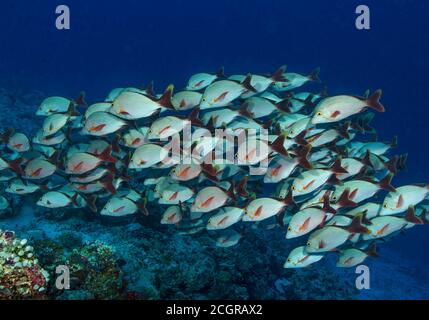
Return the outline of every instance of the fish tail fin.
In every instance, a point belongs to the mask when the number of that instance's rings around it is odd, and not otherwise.
[[[225,66],[221,66],[218,71],[217,71],[215,75],[218,77],[216,78],[225,78],[224,67]]]
[[[380,89],[377,90],[365,100],[368,106],[373,109],[379,112],[384,112],[385,110],[384,106],[379,102],[379,98],[380,99],[382,94],[382,90]]]
[[[60,150],[56,150],[52,155],[52,156],[47,159],[48,161],[49,162],[53,164],[58,167],[60,163],[61,159],[61,152]]]
[[[74,128],[71,127],[67,128],[67,129],[64,134],[65,135],[65,139],[70,143],[74,142],[72,140],[73,129]]]
[[[360,119],[358,118],[357,118],[353,120],[352,119],[351,128],[361,133],[364,133],[365,131],[363,127]]]
[[[366,166],[372,168],[374,167],[370,158],[371,154],[369,150],[368,149],[365,155],[361,160],[362,163]]]
[[[72,103],[71,102],[67,113],[70,116],[78,116],[80,115],[78,111],[76,109],[76,104]]]
[[[206,127],[212,134],[215,130],[214,118],[212,117],[211,116],[207,123]]]
[[[376,115],[373,113],[367,113],[364,117],[360,118],[361,124],[362,127],[364,132],[375,132],[374,128],[372,128],[369,124],[374,117]]]
[[[357,206],[357,203],[351,200],[350,197],[350,189],[346,189],[341,195],[337,203],[341,208],[346,207],[352,207]]]
[[[77,207],[79,206],[79,202],[78,204],[77,199],[79,194],[76,192],[70,199],[72,204]]]
[[[308,75],[308,79],[313,80],[311,81],[321,82],[320,77],[319,79],[320,67],[318,67],[316,68]]]
[[[21,167],[21,163],[23,162],[23,158],[17,158],[17,159],[6,162],[11,170],[12,170],[19,175],[23,175],[23,171]]]
[[[365,254],[368,256],[373,257],[377,257],[379,256],[377,250],[376,242],[374,242],[365,250]]]
[[[253,114],[247,109],[248,107],[248,102],[244,102],[244,103],[240,105],[240,107],[238,111],[239,114],[247,118],[251,119],[253,118]]]
[[[369,229],[362,225],[362,215],[356,215],[358,216],[354,217],[350,225],[346,227],[346,230],[351,233],[360,233],[367,234],[370,232]]]
[[[270,78],[275,82],[280,81],[278,82],[286,80],[285,79],[284,74],[286,70],[286,65],[282,65],[272,74]]]
[[[399,157],[398,156],[394,156],[388,161],[384,163],[385,166],[387,170],[393,174],[397,174],[398,168],[398,161]]]
[[[114,163],[118,160],[115,158],[111,155],[112,151],[112,145],[110,145],[97,157],[101,160],[107,162]]]
[[[315,107],[316,104],[313,102],[314,96],[314,94],[309,94],[305,100],[303,102],[305,106],[310,107]]]
[[[234,180],[231,180],[230,183],[230,187],[228,189],[224,189],[225,193],[232,199],[234,205],[236,205],[237,199],[235,193],[235,184]],[[222,187],[221,189],[223,189]]]
[[[276,216],[276,220],[279,225],[283,230],[285,227],[284,219],[286,212],[285,210],[281,210]]]
[[[119,141],[120,141],[122,137],[120,133],[117,133],[112,140],[112,144],[111,142],[112,147],[112,151],[116,153],[120,153],[121,149],[119,145]]]
[[[172,104],[171,100],[174,88],[174,85],[170,84],[172,85],[169,85],[163,94],[158,101],[157,101],[160,106],[163,107],[170,109],[175,110],[174,106]]]
[[[303,131],[298,135],[294,138],[294,140],[297,144],[301,145],[305,145],[309,144],[305,139],[306,134],[307,136],[308,130],[305,130]]]
[[[297,207],[297,205],[295,201],[294,202],[293,193],[291,189],[290,189],[288,193],[285,198],[284,200],[283,198],[283,202],[286,206],[291,205],[295,207]]]
[[[290,108],[291,104],[290,100],[286,98],[279,102],[275,104],[275,107],[280,111],[287,113],[291,113],[291,112]]]
[[[268,130],[271,126],[273,123],[273,119],[269,119],[269,120],[264,122],[263,124],[262,122],[262,127],[263,129],[267,129]]]
[[[334,174],[332,174],[326,182],[326,184],[333,185],[341,185],[344,183]]]
[[[252,76],[251,74],[247,74],[246,78],[243,80],[242,85],[244,88],[252,92],[257,92],[257,91],[251,84],[251,80]]]
[[[239,195],[243,197],[248,197],[249,195],[247,188],[248,176],[244,176],[240,181],[238,185],[237,186],[236,190]]]
[[[323,87],[319,93],[319,96],[323,97],[327,97],[328,95],[328,89],[325,85],[325,87]]]
[[[89,208],[92,212],[97,213],[98,210],[97,209],[96,202],[98,197],[96,196],[98,195],[91,195],[87,197],[88,196],[81,195],[84,199],[88,208]]]
[[[148,198],[144,197],[137,203],[137,207],[140,212],[144,214],[142,215],[148,216],[149,214],[149,212],[147,208],[146,209],[147,199]]]
[[[330,193],[329,191],[325,193],[323,197],[323,205],[322,209],[325,213],[329,213],[336,214],[337,212],[330,204]]]
[[[155,96],[154,85],[154,81],[152,81],[154,80],[150,81],[144,90],[146,94],[153,97]]]
[[[118,192],[113,184],[114,177],[112,174],[108,174],[105,178],[103,178],[100,182],[105,189],[111,194],[115,194]]]
[[[310,169],[312,168],[312,164],[309,162],[308,157],[312,148],[313,147],[309,144],[305,145],[307,146],[302,146],[297,149],[296,149],[295,153],[298,160],[298,163],[302,168],[306,169]]]
[[[200,107],[195,107],[188,116],[188,120],[191,121],[191,124],[196,126],[203,127],[203,123],[202,122],[199,118]]]
[[[424,208],[422,211],[421,216],[420,214],[421,221],[422,219],[423,224],[429,224],[429,220],[426,217],[426,216],[428,212],[428,210]]]
[[[400,170],[406,170],[406,163],[408,156],[408,154],[402,154],[404,155],[400,155],[398,160],[397,169]]]
[[[86,107],[88,106],[87,101],[86,103],[85,98],[86,94],[85,91],[81,91],[78,97],[74,99],[74,103],[77,105],[81,106]]]
[[[284,135],[280,135],[271,143],[269,145],[271,149],[280,154],[284,156],[288,156],[289,155],[288,152],[284,146],[285,139],[286,139]]]
[[[414,206],[410,205],[407,210],[407,212],[404,218],[406,221],[415,224],[423,224],[423,220],[416,216],[415,211],[415,210]]]
[[[202,171],[206,173],[210,176],[215,178],[218,172],[214,166],[210,163],[203,162],[201,165]]]
[[[380,180],[378,184],[380,188],[391,192],[396,192],[396,190],[391,184],[392,179],[394,175],[391,173],[387,174],[382,180]]]
[[[350,136],[348,132],[348,131],[350,127],[351,123],[350,121],[347,121],[338,128],[338,132],[341,137],[348,140],[349,138],[350,140]]]
[[[346,174],[349,172],[346,169],[341,166],[342,158],[341,156],[338,156],[330,169],[334,174]]]

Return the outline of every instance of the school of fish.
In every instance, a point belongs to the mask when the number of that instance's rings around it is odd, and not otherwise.
[[[325,89],[318,93],[299,91],[300,87],[309,82],[320,83],[318,68],[308,75],[288,72],[284,65],[271,74],[224,75],[223,68],[216,73],[199,73],[192,76],[183,90],[175,92],[172,84],[161,94],[155,94],[152,83],[145,88],[114,88],[103,101],[87,106],[83,94],[76,99],[53,96],[42,101],[35,115],[43,117],[43,125],[32,138],[7,127],[0,134],[0,211],[13,210],[12,195],[33,197],[39,206],[55,209],[68,207],[115,219],[127,216],[142,219],[148,214],[158,215],[161,224],[174,226],[181,234],[195,234],[206,230],[215,237],[216,247],[232,247],[246,235],[246,229],[283,229],[286,239],[303,237],[303,244],[289,252],[284,268],[302,268],[321,260],[328,254],[337,254],[337,267],[352,267],[377,254],[376,245],[414,226],[428,223],[428,208],[429,184],[394,186],[391,178],[405,168],[407,155],[391,155],[391,149],[397,145],[396,137],[390,142],[378,142],[370,122],[374,114],[386,111],[380,102],[381,90],[359,96],[343,94],[329,97]],[[244,139],[237,145],[215,134],[219,129],[234,138],[244,134]],[[191,139],[178,139],[188,129]],[[267,132],[266,140],[257,135],[262,131]],[[234,156],[225,160],[228,151]]]

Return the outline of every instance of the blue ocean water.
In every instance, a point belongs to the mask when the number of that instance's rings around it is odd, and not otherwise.
[[[323,1],[319,0],[294,1],[222,0],[211,1],[173,0],[159,2],[131,0],[113,1],[67,1],[45,0],[25,1],[3,0],[0,16],[0,86],[43,90],[46,94],[72,96],[85,89],[89,101],[102,100],[110,89],[118,86],[143,85],[154,79],[156,91],[162,91],[170,82],[180,88],[191,74],[203,71],[213,72],[223,65],[227,74],[272,72],[280,65],[287,64],[290,71],[307,73],[317,66],[321,68],[321,80],[327,85],[329,94],[348,93],[362,94],[366,89],[383,89],[383,102],[387,112],[376,115],[373,124],[380,140],[389,140],[396,134],[399,139],[398,153],[408,152],[407,171],[394,179],[395,185],[429,181],[427,129],[429,92],[427,85],[429,42],[429,6],[425,1],[411,0],[344,1],[340,0]],[[429,261],[427,250],[429,235],[427,227],[415,228],[380,248],[381,260],[384,250],[390,252],[390,263],[405,263],[413,266],[417,279],[427,283],[427,268]],[[71,30],[60,31],[55,28],[55,7],[60,4],[69,5],[71,13]],[[355,26],[355,8],[360,4],[367,4],[371,11],[371,30],[357,30]],[[413,297],[414,291],[401,285],[393,288],[397,297]],[[376,261],[371,264],[377,274],[383,275],[385,266]],[[389,298],[392,292],[380,290],[379,298]],[[1,114],[1,118],[15,116]],[[372,296],[363,292],[363,298]],[[429,285],[423,285],[429,291]]]

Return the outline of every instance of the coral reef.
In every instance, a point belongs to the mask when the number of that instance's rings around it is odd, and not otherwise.
[[[49,277],[47,272],[41,267],[37,258],[35,257],[33,247],[27,244],[26,238],[21,240],[16,237],[14,232],[10,231],[0,231],[0,299],[42,299],[46,297],[45,293]]]
[[[62,265],[69,267],[71,286],[69,290],[58,290],[55,286],[55,282],[53,279],[49,285],[49,295],[58,299],[120,299],[124,298],[124,286],[123,275],[115,256],[113,248],[99,241],[86,244],[82,243],[81,239],[69,232],[63,234],[54,241],[46,239],[35,241],[35,247],[41,254],[41,262],[50,273],[55,274],[55,270],[57,266]]]

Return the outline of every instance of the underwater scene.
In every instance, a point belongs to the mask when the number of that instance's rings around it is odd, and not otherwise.
[[[164,2],[128,0],[118,1],[23,1],[3,0],[0,21],[0,300],[424,300],[429,299],[429,235],[428,102],[429,4],[417,0],[339,1],[236,0],[196,1],[169,0]]]

